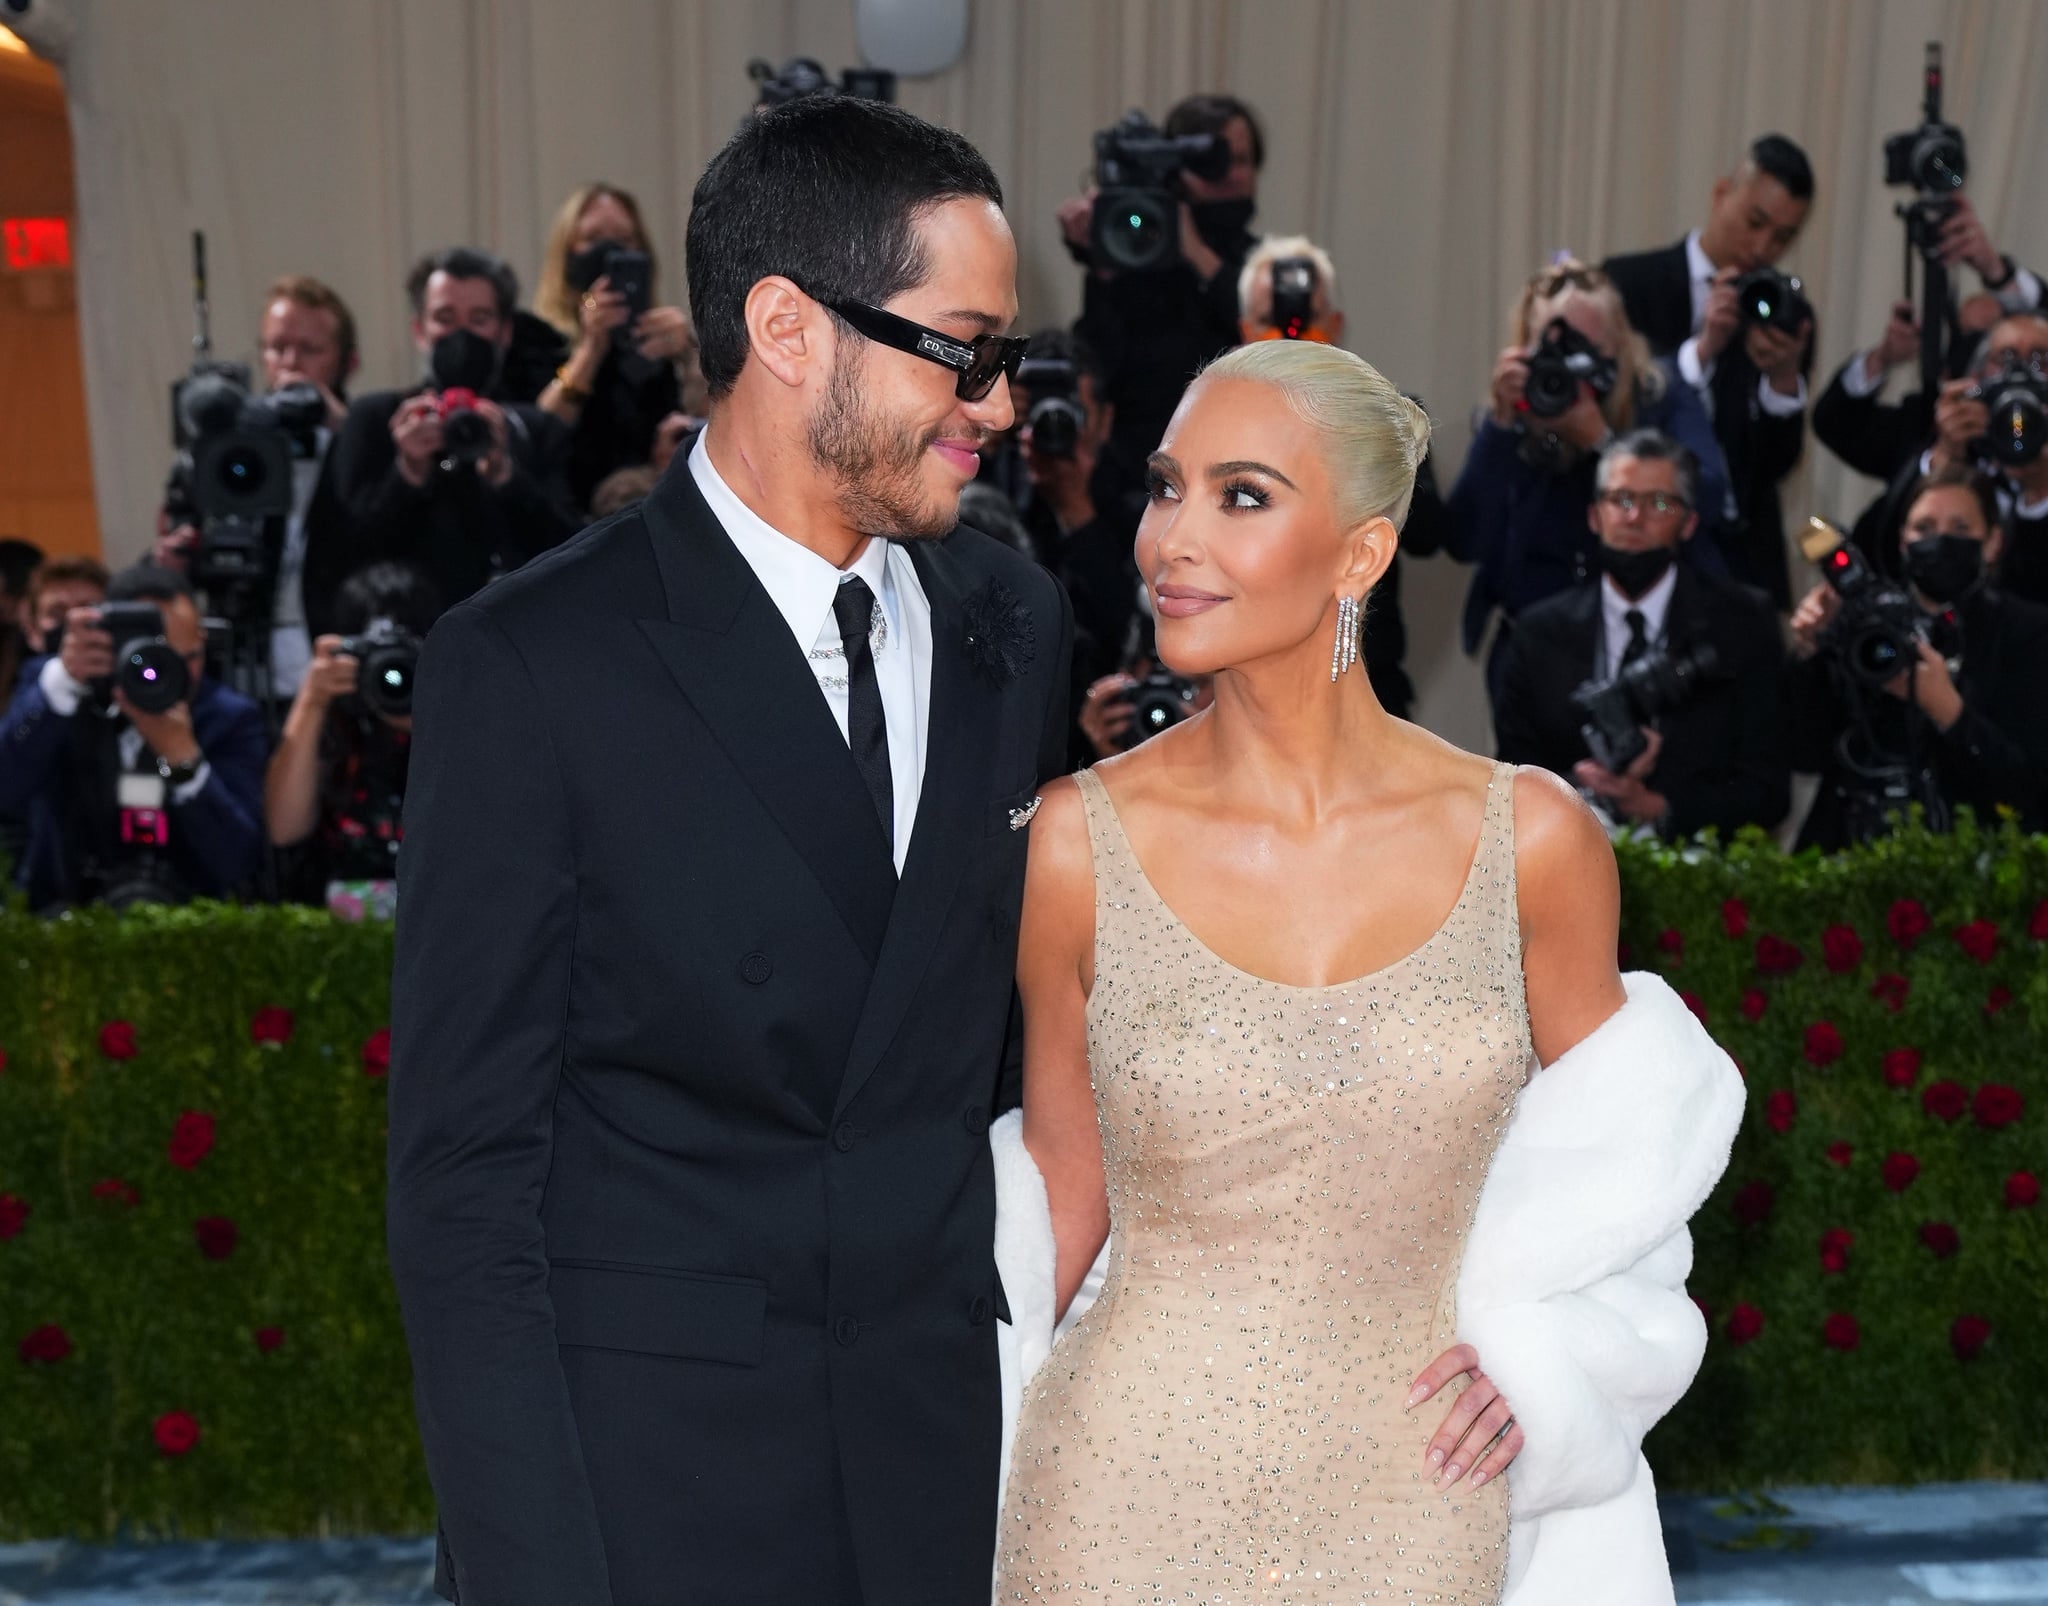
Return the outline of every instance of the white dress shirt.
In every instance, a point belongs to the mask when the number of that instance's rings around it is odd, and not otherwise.
[[[1714,408],[1711,386],[1717,364],[1702,362],[1697,339],[1717,271],[1700,244],[1700,230],[1690,231],[1685,241],[1694,335],[1680,346],[1676,361],[1681,374],[1698,393],[1711,419]],[[1799,376],[1792,395],[1781,394],[1771,386],[1768,376],[1759,375],[1759,404],[1768,415],[1791,416],[1803,411],[1808,403],[1805,376]]]
[[[1619,670],[1630,639],[1626,615],[1631,609],[1640,612],[1643,617],[1646,642],[1653,648],[1662,640],[1669,606],[1676,580],[1676,558],[1672,566],[1640,599],[1629,599],[1609,577],[1603,577],[1601,583],[1601,608],[1603,625],[1604,673],[1611,674]]]
[[[751,510],[719,475],[706,450],[708,429],[700,434],[688,460],[689,470],[710,509],[784,617],[844,738],[850,729],[847,666],[832,605],[841,582],[853,576],[865,581],[879,604],[883,623],[870,637],[888,739],[894,806],[894,862],[900,875],[907,857],[923,778],[931,696],[932,642],[930,606],[907,550],[898,543],[872,538],[844,571],[772,527]]]

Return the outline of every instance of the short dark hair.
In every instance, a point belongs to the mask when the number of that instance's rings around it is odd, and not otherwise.
[[[836,94],[808,95],[751,116],[708,164],[695,189],[685,237],[690,307],[704,377],[713,397],[731,393],[749,350],[743,305],[753,286],[768,275],[785,275],[816,298],[855,300],[878,306],[923,282],[930,270],[913,227],[922,213],[946,201],[967,198],[1002,204],[1001,186],[986,160],[965,138],[886,103]]]
[[[45,555],[41,548],[23,538],[0,538],[0,595],[17,598],[25,596],[30,578],[43,562]]]
[[[1106,402],[1107,373],[1093,346],[1082,336],[1064,327],[1053,326],[1034,332],[1029,338],[1025,360],[1043,359],[1063,360],[1071,364],[1079,374],[1088,376],[1092,380],[1096,401]]]
[[[1691,449],[1659,429],[1645,427],[1628,432],[1616,438],[1601,452],[1596,473],[1596,488],[1604,489],[1609,464],[1624,458],[1668,462],[1674,465],[1678,494],[1690,509],[1698,511],[1699,460]]]
[[[1930,491],[1950,487],[1963,488],[1975,499],[1983,516],[1986,532],[2001,527],[2004,521],[1996,484],[1990,475],[1969,464],[1950,464],[1931,470],[1917,479],[1901,507],[1908,513],[1921,496]],[[1903,542],[1906,521],[1901,515],[1900,534]]]
[[[31,608],[39,607],[42,595],[50,587],[62,584],[83,584],[93,586],[104,594],[110,579],[107,568],[97,559],[82,554],[49,558],[32,573],[26,587],[26,597]]]
[[[414,316],[423,316],[425,295],[429,279],[438,272],[458,280],[484,279],[492,283],[499,317],[510,319],[516,310],[519,294],[517,275],[504,261],[490,253],[473,248],[458,246],[431,253],[419,259],[408,274],[406,288]]]
[[[164,604],[183,598],[197,604],[197,596],[194,587],[185,575],[145,560],[131,565],[113,574],[105,588],[105,601],[110,602],[149,601]]]
[[[1194,134],[1223,134],[1231,120],[1242,118],[1248,125],[1254,169],[1262,169],[1265,158],[1265,143],[1261,121],[1249,105],[1234,96],[1218,93],[1204,93],[1186,97],[1169,111],[1162,132],[1172,137]]]
[[[1755,140],[1748,149],[1748,160],[1757,172],[1778,182],[1794,200],[1810,201],[1814,193],[1814,176],[1808,157],[1801,147],[1788,137],[1778,133],[1768,133]]]
[[[356,570],[339,586],[335,594],[333,621],[338,634],[354,635],[364,631],[375,618],[388,618],[416,635],[424,637],[441,612],[439,595],[432,581],[416,564],[379,560]]]

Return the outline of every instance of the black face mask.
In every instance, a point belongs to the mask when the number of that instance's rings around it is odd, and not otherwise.
[[[1631,601],[1641,598],[1661,580],[1674,561],[1676,551],[1669,546],[1633,551],[1619,549],[1602,543],[1598,551],[1599,567]]]
[[[1977,589],[1984,579],[1983,542],[1971,537],[1942,534],[1919,538],[1904,547],[1902,560],[1906,578],[1926,597],[1945,606],[1959,602]]]
[[[1249,198],[1189,202],[1196,233],[1212,251],[1226,256],[1242,245],[1255,209],[1255,201]]]
[[[570,254],[564,263],[564,278],[568,287],[579,295],[588,292],[593,284],[607,271],[612,254],[620,248],[614,241],[599,241],[584,249]]]
[[[432,384],[441,389],[467,388],[479,395],[487,394],[496,380],[503,354],[496,343],[470,330],[459,329],[440,336],[431,347],[428,366]]]

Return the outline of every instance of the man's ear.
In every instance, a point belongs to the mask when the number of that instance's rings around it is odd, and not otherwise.
[[[408,321],[411,337],[417,349],[423,353],[430,350],[432,344],[419,317],[415,316]]]
[[[1687,516],[1678,533],[1678,542],[1682,544],[1691,540],[1697,531],[1700,521],[1697,511],[1691,511]]]
[[[750,355],[780,382],[795,389],[832,361],[834,336],[829,317],[788,278],[772,274],[756,282],[745,299],[743,313]]]

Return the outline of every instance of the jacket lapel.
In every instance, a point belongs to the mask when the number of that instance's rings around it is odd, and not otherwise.
[[[824,888],[846,927],[871,962],[880,959],[897,886],[893,862],[852,756],[784,619],[707,506],[685,466],[679,463],[642,507],[665,592],[666,618],[640,618],[639,627],[746,783]]]
[[[985,824],[1001,710],[1001,692],[970,663],[964,649],[966,591],[976,578],[949,543],[917,542],[908,547],[930,606],[932,638],[931,694],[925,745],[926,762],[911,843],[866,1006],[853,1040],[836,1107],[842,1112],[871,1076],[896,1037],[921,982]]]

